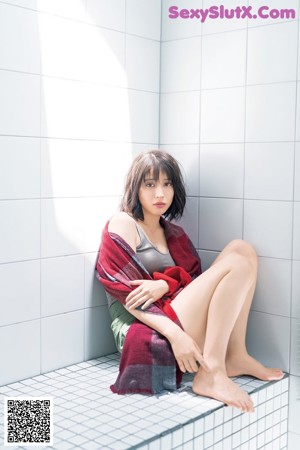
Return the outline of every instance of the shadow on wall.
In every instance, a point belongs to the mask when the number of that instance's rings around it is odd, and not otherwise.
[[[132,156],[130,110],[124,61],[124,34],[100,28],[92,24],[92,18],[88,18],[88,23],[80,23],[48,15],[39,15],[39,26],[41,61],[41,117],[41,303],[41,373],[115,351],[115,347],[109,327],[110,321],[106,305],[107,301],[102,287],[95,278],[94,268],[102,229],[107,219],[117,209],[123,186],[124,175]]]

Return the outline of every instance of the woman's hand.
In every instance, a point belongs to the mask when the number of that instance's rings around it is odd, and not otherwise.
[[[175,357],[181,371],[184,372],[197,372],[200,364],[205,371],[209,371],[209,368],[207,364],[204,359],[200,349],[196,342],[186,333],[182,329],[173,336],[169,340]]]
[[[134,280],[129,283],[133,286],[139,286],[129,294],[126,299],[126,306],[129,310],[131,309],[135,309],[139,306],[141,306],[141,309],[144,310],[153,303],[162,297],[168,292],[169,288],[167,282],[163,280]]]

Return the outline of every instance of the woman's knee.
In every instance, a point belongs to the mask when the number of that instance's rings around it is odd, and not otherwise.
[[[258,260],[257,254],[255,249],[252,245],[245,241],[241,239],[235,239],[230,242],[229,245],[231,248],[232,253],[235,253],[249,260],[255,268],[257,268]]]

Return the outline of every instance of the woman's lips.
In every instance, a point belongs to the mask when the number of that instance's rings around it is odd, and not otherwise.
[[[164,203],[157,203],[153,205],[157,207],[159,208],[163,208],[167,205]]]

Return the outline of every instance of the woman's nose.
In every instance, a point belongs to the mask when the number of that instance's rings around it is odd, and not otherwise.
[[[156,198],[163,197],[164,195],[163,189],[161,187],[157,187],[156,190],[155,194]]]

